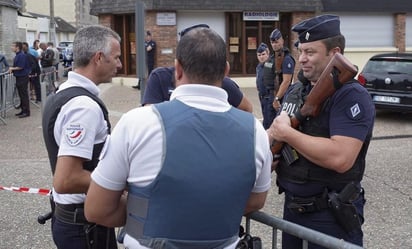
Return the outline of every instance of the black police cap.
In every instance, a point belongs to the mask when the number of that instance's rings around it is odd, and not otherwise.
[[[261,53],[267,50],[268,48],[267,44],[263,43],[261,43],[258,48],[257,51],[257,53]]]
[[[297,24],[292,27],[292,31],[297,32],[298,34],[299,43],[305,43],[320,40],[327,38],[336,36],[341,34],[340,31],[340,22],[339,17],[335,15],[331,15],[327,14],[328,15],[322,15],[311,18],[303,21]]]

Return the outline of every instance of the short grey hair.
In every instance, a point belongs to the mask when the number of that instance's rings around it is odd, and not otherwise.
[[[106,55],[109,55],[111,52],[111,42],[113,38],[119,42],[122,41],[120,37],[116,32],[109,28],[101,25],[91,25],[82,28],[77,31],[74,39],[73,46],[73,60],[75,67],[83,67],[87,66],[94,55],[98,52],[102,52]]]

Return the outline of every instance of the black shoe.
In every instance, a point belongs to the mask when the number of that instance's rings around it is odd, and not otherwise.
[[[20,112],[15,114],[15,116],[19,116],[23,114],[23,111]]]
[[[136,86],[132,86],[132,88],[140,90],[140,85],[134,85]]]
[[[31,115],[28,113],[22,113],[22,114],[17,117],[19,118],[23,118],[28,117]]]

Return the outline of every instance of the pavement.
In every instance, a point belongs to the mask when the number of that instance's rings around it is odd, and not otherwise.
[[[397,114],[386,112],[378,112],[374,134],[375,139],[371,143],[367,159],[367,166],[363,183],[365,190],[367,201],[365,212],[366,221],[364,225],[364,248],[401,249],[407,249],[412,248],[412,167],[410,167],[412,139],[412,114]],[[11,186],[50,189],[52,185],[52,178],[46,150],[42,137],[41,120],[41,108],[32,104],[30,117],[21,119],[14,116],[17,111],[12,110],[7,113],[6,124],[0,123],[0,186],[7,187]],[[29,249],[38,249],[55,248],[50,234],[50,221],[43,225],[37,224],[37,216],[49,211],[48,197],[39,194],[15,192],[0,189],[0,249],[18,248]],[[101,84],[101,97],[108,107],[112,124],[115,125],[123,113],[140,105],[141,92],[128,85],[120,84]],[[282,196],[277,195],[277,189],[273,180],[273,185],[263,211],[271,215],[280,217],[282,212]],[[271,228],[252,221],[252,234],[261,237],[264,243],[264,248],[270,248],[272,232]],[[241,87],[242,91],[253,103],[255,117],[261,118],[260,107],[255,88]],[[278,245],[280,244],[278,235]]]

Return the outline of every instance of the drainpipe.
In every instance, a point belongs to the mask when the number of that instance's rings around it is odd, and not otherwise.
[[[145,38],[145,7],[142,1],[136,1],[135,18],[135,24],[136,46],[136,71],[137,79],[139,80],[140,86],[141,101],[143,101],[143,97],[145,89],[146,81],[146,53],[144,44]]]
[[[54,0],[49,0],[50,14],[50,19],[49,36],[49,40],[54,43],[54,46],[57,46],[56,41],[55,19],[54,16]]]

